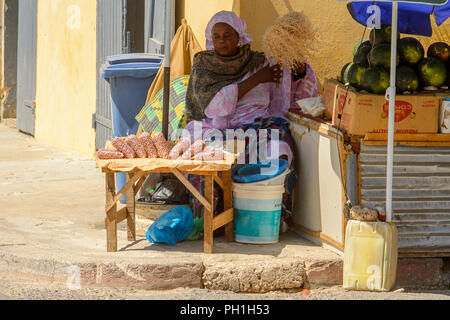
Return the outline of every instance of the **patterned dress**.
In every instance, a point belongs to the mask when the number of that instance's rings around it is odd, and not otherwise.
[[[283,73],[283,78],[278,89],[274,83],[264,83],[257,86],[251,90],[238,101],[238,84],[247,79],[270,63],[267,62],[253,71],[247,73],[242,79],[235,83],[225,87],[218,92],[208,106],[205,111],[206,118],[201,121],[192,121],[186,126],[183,136],[189,134],[192,138],[194,135],[194,127],[201,125],[204,134],[211,129],[237,129],[244,125],[253,123],[256,119],[283,118],[290,108],[299,108],[295,101],[302,99],[318,96],[318,83],[314,72],[311,66],[307,64],[305,77],[297,81],[293,81],[292,74],[288,68],[284,68]],[[292,150],[286,142],[280,141],[279,152],[279,156],[287,155],[291,164],[293,155]]]

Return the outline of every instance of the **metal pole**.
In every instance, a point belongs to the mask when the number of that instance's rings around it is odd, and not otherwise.
[[[386,200],[386,222],[392,222],[392,196],[393,174],[394,139],[394,129],[396,90],[396,74],[397,52],[397,43],[398,21],[398,2],[392,2],[392,30],[391,53],[390,86],[385,97],[389,99],[388,135],[387,166]]]
[[[124,54],[129,53],[129,48],[127,45],[127,0],[122,0],[122,53]]]
[[[170,90],[170,49],[172,36],[172,0],[166,0],[165,3],[166,7],[165,24],[165,40],[164,49],[165,55],[164,78],[164,84],[163,107],[163,113],[162,132],[166,139],[168,139],[169,108]]]

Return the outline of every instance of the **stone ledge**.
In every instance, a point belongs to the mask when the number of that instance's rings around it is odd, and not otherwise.
[[[282,258],[280,259],[270,259],[252,262],[246,261],[219,263],[205,265],[205,270],[202,276],[204,287],[213,290],[220,290],[237,292],[258,293],[263,293],[278,290],[302,289],[304,283],[305,275],[304,260],[293,258]]]

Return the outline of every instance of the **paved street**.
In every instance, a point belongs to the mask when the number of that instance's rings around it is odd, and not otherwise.
[[[160,291],[153,291],[137,290],[130,288],[107,288],[83,287],[78,290],[69,289],[66,285],[33,279],[25,279],[19,277],[0,275],[0,299],[25,300],[195,300],[317,300],[450,300],[450,290],[442,291],[411,291],[400,289],[387,293],[345,291],[339,286],[323,289],[309,290],[309,295],[307,292],[297,291],[291,293],[279,292],[273,292],[265,294],[237,294],[232,292],[201,289],[180,289]]]

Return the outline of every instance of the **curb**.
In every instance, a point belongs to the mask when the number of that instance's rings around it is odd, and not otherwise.
[[[158,264],[152,263],[148,264],[110,263],[77,263],[63,262],[47,259],[38,259],[22,257],[8,253],[0,252],[0,272],[4,272],[31,275],[37,278],[45,279],[53,282],[66,283],[77,283],[82,286],[105,287],[130,287],[138,289],[153,290],[165,290],[183,287],[196,288],[202,288],[202,283],[201,276],[203,272],[203,265],[201,262],[197,263],[172,263]]]
[[[343,261],[340,259],[324,261],[306,261],[300,257],[290,258],[279,258],[256,261],[241,261],[212,263],[196,262],[159,263],[138,264],[114,262],[110,263],[75,263],[63,262],[47,259],[38,259],[23,257],[8,253],[0,252],[0,272],[31,275],[37,278],[41,278],[55,282],[71,284],[77,281],[75,275],[79,274],[80,286],[103,287],[128,287],[136,289],[153,290],[168,290],[180,288],[203,288],[213,290],[231,291],[237,293],[264,293],[272,291],[279,291],[324,288],[342,285]],[[403,288],[413,290],[444,290],[450,288],[450,260],[439,258],[399,258],[398,263],[396,288]]]

